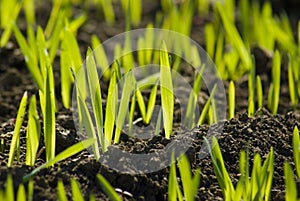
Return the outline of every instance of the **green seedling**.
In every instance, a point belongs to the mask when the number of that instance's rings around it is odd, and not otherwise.
[[[297,86],[294,85],[296,85],[293,71],[293,62],[291,61],[291,57],[292,56],[288,55],[288,79],[290,96],[291,102],[293,109],[294,110],[296,109],[298,102],[298,101]]]
[[[199,185],[200,183],[200,168],[197,168],[193,177],[192,174],[191,167],[188,159],[186,155],[184,155],[179,159],[178,164],[179,170],[182,183],[183,187],[184,197],[186,201],[194,201],[195,199],[195,195],[197,194]]]
[[[72,195],[72,199],[78,201],[84,201],[83,195],[82,194],[80,190],[80,188],[78,182],[73,178],[71,178],[71,187]]]
[[[244,40],[247,47],[250,45],[248,44],[249,38],[249,29],[250,31],[249,14],[251,9],[248,0],[244,0],[246,1],[240,1],[239,4],[239,8],[241,16],[242,34],[243,40]]]
[[[297,193],[297,188],[296,183],[294,179],[294,173],[291,167],[288,162],[285,162],[284,165],[284,179],[286,188],[285,195],[285,200],[288,201],[299,201]]]
[[[141,21],[142,11],[142,1],[140,0],[121,0],[121,4],[122,8],[125,18],[131,19],[129,21],[130,25],[131,24],[135,26],[139,25]],[[135,9],[132,9],[133,8]]]
[[[40,166],[35,169],[30,173],[26,175],[23,177],[23,181],[26,182],[38,172],[43,169],[46,168],[50,167],[62,160],[64,160],[86,149],[95,143],[95,139],[90,138],[85,140],[84,140],[73,145],[60,153],[54,157],[54,158]]]
[[[205,141],[208,147],[213,163],[215,173],[217,177],[218,182],[223,192],[224,199],[237,201],[242,200],[270,200],[271,187],[274,169],[273,163],[274,159],[274,152],[272,147],[263,165],[261,165],[261,157],[257,154],[255,155],[251,177],[249,177],[249,173],[248,152],[246,154],[243,150],[240,154],[240,158],[239,162],[240,168],[240,177],[235,189],[226,168],[224,162],[217,139],[213,135],[212,142],[212,148],[210,145],[208,139],[205,138]]]
[[[127,112],[128,104],[129,106],[130,96],[131,94],[135,88],[136,82],[132,71],[129,71],[128,73],[124,75],[124,86],[123,86],[121,98],[119,107],[118,114],[116,121],[116,127],[114,139],[114,143],[119,143],[121,132],[121,130],[124,124],[125,119]]]
[[[26,165],[31,166],[33,166],[35,162],[36,158],[36,156],[39,144],[40,134],[40,127],[39,118],[37,113],[36,102],[36,97],[33,95],[31,98],[29,106],[28,119],[27,131],[26,136]]]
[[[46,151],[46,161],[50,161],[55,155],[56,130],[55,121],[55,109],[56,111],[55,103],[55,99],[53,71],[52,67],[48,63],[46,67],[45,66],[44,79],[44,84],[43,91],[39,89],[39,94],[41,107],[43,115],[44,131],[44,139]]]
[[[180,187],[177,181],[176,168],[176,164],[174,160],[174,153],[172,156],[172,162],[170,168],[169,178],[168,185],[168,200],[171,201],[184,200],[191,201],[195,200],[195,195],[196,195],[198,191],[198,187],[200,183],[200,169],[198,168],[195,173],[192,177],[191,167],[188,159],[186,155],[182,155],[178,161],[178,166],[182,183],[183,189],[183,193],[181,192]]]
[[[278,50],[276,50],[274,55],[272,67],[272,83],[269,90],[268,103],[268,108],[271,110],[272,114],[276,114],[278,109],[280,94],[280,82],[281,76],[280,78],[281,70],[281,58],[280,54]]]
[[[299,131],[297,126],[295,126],[293,132],[293,152],[295,165],[296,169],[297,177],[300,178],[300,148],[299,150],[300,144],[299,135]]]
[[[22,6],[22,3],[16,0],[9,1],[3,0],[0,1],[1,6],[0,21],[0,30],[3,29],[5,29],[4,30],[0,37],[0,48],[4,47],[8,42],[10,38],[11,34],[13,30],[13,27],[15,23],[16,22]]]
[[[66,193],[64,188],[64,184],[63,184],[62,180],[59,180],[57,184],[57,196],[59,201],[67,201],[67,198]]]
[[[209,12],[209,0],[198,0],[196,1],[197,3],[197,9],[200,16],[208,16]]]
[[[82,64],[82,60],[78,44],[75,37],[69,29],[67,29],[64,33],[64,37],[62,41],[61,50],[62,48],[61,55],[61,61],[60,59],[61,65],[61,91],[62,99],[64,106],[64,107],[69,108],[70,104],[70,99],[71,85],[73,81],[72,73],[71,68],[75,74],[77,74]],[[85,81],[84,76],[80,76],[81,79],[78,78],[79,86],[84,86]],[[86,95],[86,91],[82,89],[81,92],[84,98]]]
[[[97,0],[96,3],[97,4],[99,4],[102,9],[104,16],[106,22],[110,24],[114,24],[115,22],[115,15],[113,7],[112,2],[111,0]]]
[[[185,121],[185,125],[189,125],[188,126],[191,130],[195,125],[195,111],[198,100],[198,96],[201,89],[202,83],[202,78],[205,67],[205,65],[203,65],[200,71],[195,75],[195,79],[193,87],[193,91],[190,94],[188,102],[187,109],[184,121]]]
[[[255,77],[256,71],[255,66],[255,60],[253,56],[252,58],[252,66],[249,73],[248,78],[248,88],[249,94],[248,99],[249,103],[248,110],[248,116],[250,117],[254,115],[255,109]]]
[[[104,147],[104,142],[103,125],[103,121],[102,102],[101,91],[98,74],[97,72],[96,61],[91,49],[89,49],[86,61],[87,69],[87,77],[88,83],[91,102],[96,126],[97,139],[99,139],[102,146],[103,149]]]
[[[103,191],[104,191],[111,201],[121,201],[122,199],[120,197],[109,183],[101,174],[97,174],[96,176],[97,180],[101,187]]]
[[[162,47],[162,48],[160,52],[160,80],[161,100],[163,116],[163,120],[165,132],[165,136],[168,140],[169,139],[172,133],[173,118],[174,108],[174,104],[173,87],[172,78],[169,60],[166,44],[164,43],[163,42]]]
[[[110,81],[106,106],[105,119],[104,126],[105,142],[104,149],[105,151],[110,144],[111,144],[113,137],[113,135],[115,120],[117,108],[118,94],[118,87],[117,82],[116,73],[115,70],[112,74]]]
[[[17,159],[19,163],[20,155],[20,131],[22,124],[24,120],[26,108],[27,100],[28,99],[27,92],[25,92],[21,100],[19,107],[15,125],[14,131],[10,147],[8,163],[7,166],[10,167],[13,165],[14,155],[15,157],[15,152],[17,152]]]
[[[26,21],[28,26],[32,26],[36,24],[35,15],[35,4],[34,0],[24,0],[24,5],[23,5]]]
[[[102,71],[104,80],[109,80],[110,76],[110,69],[108,68],[109,66],[106,54],[104,49],[99,38],[95,35],[94,34],[91,38],[92,46],[96,54],[94,54],[96,61],[97,64]]]
[[[226,33],[229,39],[237,51],[245,69],[245,70],[249,70],[251,67],[251,57],[248,51],[239,34],[232,20],[228,15],[228,13],[225,8],[221,3],[217,3],[217,8],[218,12],[220,15],[225,28]]]
[[[259,75],[257,75],[256,77],[256,81],[257,97],[258,109],[261,109],[263,106],[263,94],[262,83]]]
[[[234,118],[235,112],[235,86],[233,81],[230,81],[228,93],[228,97],[229,111],[228,118],[230,119]]]
[[[217,85],[215,85],[212,90],[209,98],[204,106],[203,110],[201,112],[197,125],[199,126],[204,124],[206,118],[208,113],[211,106],[212,101],[216,90]]]
[[[206,50],[208,54],[211,58],[214,58],[215,47],[216,39],[216,35],[214,27],[212,23],[205,25],[205,32],[206,46]]]

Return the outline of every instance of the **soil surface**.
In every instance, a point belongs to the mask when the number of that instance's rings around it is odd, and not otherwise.
[[[129,153],[145,154],[168,147],[180,135],[192,142],[186,153],[191,163],[194,172],[199,166],[201,170],[201,178],[196,200],[223,200],[221,191],[214,173],[211,159],[208,155],[203,158],[202,149],[204,145],[203,137],[207,136],[209,128],[218,138],[226,167],[234,183],[238,180],[239,167],[238,162],[240,151],[248,149],[250,154],[250,169],[251,171],[254,154],[259,153],[264,161],[272,146],[274,150],[274,174],[271,200],[284,200],[285,190],[283,172],[283,165],[285,160],[293,165],[292,140],[292,134],[294,126],[300,126],[300,106],[293,112],[290,102],[287,78],[287,67],[283,62],[282,69],[280,102],[278,114],[273,116],[264,108],[258,111],[253,117],[249,118],[246,112],[248,107],[248,76],[241,77],[236,83],[236,115],[233,119],[209,126],[205,125],[186,131],[176,130],[171,140],[166,140],[161,134],[147,139],[130,138],[126,135],[122,135],[120,144],[111,146],[108,153],[116,149],[123,150]],[[96,200],[109,200],[103,192],[95,177],[97,173],[102,174],[114,188],[118,188],[118,191],[124,200],[167,200],[169,166],[156,172],[145,174],[133,175],[118,172],[96,161],[87,150],[58,163],[53,167],[41,170],[34,178],[34,200],[57,200],[56,193],[57,182],[61,178],[67,191],[68,199],[71,199],[71,193],[70,178],[74,178],[79,182],[81,190],[87,200],[91,193],[95,195]],[[15,162],[12,168],[7,168],[8,155],[14,127],[15,119],[20,101],[24,92],[28,91],[29,95],[38,94],[37,88],[32,79],[20,50],[14,38],[6,47],[0,49],[0,139],[4,141],[4,150],[0,150],[0,189],[4,188],[8,173],[13,176],[14,188],[16,193],[18,185],[22,182],[22,177],[29,173],[35,168],[45,163],[45,154],[43,150],[43,139],[40,140],[40,154],[34,167],[25,166],[26,120],[21,131],[21,158],[19,163]],[[100,20],[99,12],[95,8],[90,8],[87,24],[80,29],[77,37],[83,54],[90,44],[90,36],[94,34],[98,35],[102,41],[124,31],[125,25],[122,13],[117,11],[117,21],[115,25],[111,26]],[[59,153],[80,140],[75,128],[71,110],[62,109],[59,83],[55,83],[59,109],[56,115],[57,130],[56,153]],[[261,76],[264,94],[264,107],[267,103],[267,94],[271,79],[270,69],[273,57],[259,48],[253,48],[252,51],[255,57],[257,66],[257,73]],[[160,5],[149,0],[144,3],[143,13],[143,22],[139,27],[144,28],[149,21],[154,21],[156,11],[160,9]],[[195,17],[191,37],[203,46],[203,24],[210,19],[200,19]],[[50,12],[49,5],[44,5],[37,12],[37,16],[44,16],[37,20],[44,26]],[[55,77],[59,79],[59,58],[54,64]],[[200,107],[203,107],[208,95],[203,92]],[[20,15],[21,28],[24,21],[24,16]],[[227,91],[229,82],[224,81],[224,85]],[[159,158],[154,157],[150,160],[161,162]],[[116,10],[121,10],[116,4]]]

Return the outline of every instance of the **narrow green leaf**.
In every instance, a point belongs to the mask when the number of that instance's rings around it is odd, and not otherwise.
[[[26,194],[25,189],[23,184],[21,183],[18,188],[17,195],[17,201],[26,201]]]
[[[111,144],[113,136],[113,132],[116,116],[117,105],[118,97],[118,86],[116,82],[116,75],[115,71],[114,71],[110,80],[110,84],[109,84],[107,100],[106,105],[105,120],[104,124],[105,144],[105,149]]]
[[[297,191],[296,184],[294,180],[294,174],[292,169],[288,162],[285,162],[284,165],[284,179],[286,188],[285,199],[287,201],[297,200]]]
[[[178,186],[176,174],[176,169],[175,165],[174,152],[172,155],[172,159],[170,167],[170,171],[168,181],[168,201],[177,201],[177,197],[176,190]]]
[[[124,75],[124,85],[122,90],[122,94],[120,104],[117,118],[116,123],[116,129],[115,134],[114,143],[119,143],[119,141],[121,133],[122,128],[124,124],[125,118],[127,114],[128,110],[128,106],[131,94],[135,88],[136,84],[133,73],[134,72],[130,71]]]
[[[261,80],[259,75],[257,75],[256,77],[256,81],[257,97],[258,107],[260,110],[263,106],[263,92]]]
[[[81,193],[79,185],[77,181],[73,178],[71,178],[71,185],[72,195],[72,199],[75,201],[84,201],[84,199],[82,193]]]
[[[144,123],[146,123],[146,115],[147,113],[145,104],[142,93],[141,92],[138,87],[135,92],[135,93],[139,107]]]
[[[23,178],[23,182],[25,182],[27,181],[38,172],[42,169],[45,168],[52,166],[62,160],[64,160],[76,154],[89,147],[95,143],[95,139],[91,138],[87,138],[89,139],[84,140],[73,145],[60,153],[54,158],[42,165],[35,169],[30,173],[24,176]]]
[[[7,166],[10,167],[12,166],[16,150],[17,152],[18,160],[19,162],[20,150],[20,144],[19,146],[20,140],[20,131],[22,124],[24,120],[25,113],[27,101],[28,95],[27,97],[27,92],[25,92],[21,100],[19,107],[15,125],[14,131],[10,147],[9,157]]]
[[[235,112],[235,86],[233,81],[230,81],[228,93],[228,98],[229,96],[228,100],[229,106],[229,119],[234,118]]]
[[[103,191],[104,191],[111,201],[122,201],[122,200],[118,194],[117,194],[113,188],[108,182],[101,174],[97,174],[96,177],[98,182],[101,186]]]
[[[154,110],[156,99],[158,84],[156,83],[153,87],[151,91],[149,99],[147,108],[146,121],[145,123],[148,124],[150,123],[152,115]]]
[[[26,148],[27,146],[26,153],[26,165],[31,166],[33,166],[35,162],[36,158],[36,154],[38,149],[39,144],[40,132],[40,125],[39,118],[37,112],[36,103],[36,99],[35,95],[33,95],[30,100],[28,118],[28,122],[26,136]]]
[[[62,180],[59,180],[57,184],[57,196],[59,201],[67,201],[67,198],[66,193],[64,188],[64,184],[63,184]]]
[[[10,201],[14,201],[15,200],[14,198],[15,196],[13,184],[13,179],[10,173],[7,177],[5,191],[5,196],[6,200]]]
[[[163,120],[165,132],[165,136],[168,140],[169,139],[172,133],[173,118],[174,106],[174,102],[173,87],[171,71],[170,67],[169,58],[166,45],[164,41],[163,43],[160,52],[160,80],[161,100],[163,116]]]
[[[34,188],[34,184],[33,180],[29,180],[28,185],[28,201],[32,201],[33,199]]]
[[[281,65],[281,58],[280,54],[278,50],[276,50],[274,55],[272,67],[272,78],[273,88],[272,105],[270,109],[271,109],[272,114],[276,114],[278,109],[280,94],[280,83]]]
[[[43,102],[42,103],[43,110],[44,132],[44,137],[46,152],[46,161],[50,161],[55,155],[56,130],[55,123],[55,101],[54,94],[53,73],[52,68],[51,66],[47,66],[46,68],[44,84]]]
[[[101,95],[100,78],[99,80],[96,64],[95,58],[93,53],[91,53],[86,59],[86,63],[89,91],[90,89],[90,95],[95,121],[96,126],[97,130],[97,137],[100,141],[100,144],[102,148],[102,151],[105,151],[105,146],[103,128],[103,120],[102,99]],[[89,50],[92,52],[91,48]]]
[[[213,88],[209,98],[204,106],[204,107],[200,115],[197,125],[203,125],[206,117],[208,113],[210,106],[216,90],[217,85],[216,84]]]
[[[297,126],[295,126],[293,132],[293,152],[294,160],[296,168],[297,177],[300,178],[300,144],[299,135],[299,131]]]
[[[38,67],[37,58],[35,58],[33,52],[27,43],[26,40],[17,26],[18,25],[15,25],[13,26],[14,34],[22,52],[24,56],[28,69],[30,72],[35,82],[38,86],[38,88],[42,90],[43,88],[43,79],[42,74],[39,68]]]
[[[293,68],[292,64],[293,64],[291,60],[291,57],[288,53],[288,79],[290,96],[291,102],[293,109],[294,110],[296,109],[298,102],[298,96],[297,91],[295,85],[295,81],[293,73]]]

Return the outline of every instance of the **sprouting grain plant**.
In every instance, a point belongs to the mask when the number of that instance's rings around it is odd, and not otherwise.
[[[172,133],[173,123],[174,103],[173,87],[171,71],[170,67],[169,58],[166,45],[167,44],[163,43],[162,48],[160,52],[160,81],[161,99],[163,118],[165,132],[165,136],[168,140],[169,139]]]

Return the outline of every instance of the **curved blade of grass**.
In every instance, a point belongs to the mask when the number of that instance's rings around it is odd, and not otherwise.
[[[59,201],[67,201],[67,198],[66,193],[64,188],[64,184],[63,184],[62,180],[59,180],[57,184],[57,196]]]
[[[298,102],[298,97],[295,85],[295,82],[293,73],[293,69],[292,64],[291,57],[288,53],[288,78],[290,97],[293,109],[294,110],[296,109]]]
[[[198,95],[200,91],[202,83],[202,78],[205,67],[205,65],[203,65],[199,73],[196,74],[194,83],[193,87],[193,91],[190,94],[188,102],[187,109],[184,121],[186,125],[189,125],[189,128],[192,129],[195,125],[195,110],[197,103],[198,99]]]
[[[164,41],[163,43],[160,52],[160,80],[161,100],[163,116],[163,120],[165,132],[165,136],[168,140],[169,139],[172,133],[174,106],[173,86],[172,79],[171,71],[170,67],[169,58],[166,45]]]
[[[263,106],[263,91],[262,86],[261,79],[259,75],[257,75],[256,77],[256,81],[257,97],[258,107],[260,110]]]
[[[107,80],[110,78],[110,74],[109,65],[108,63],[106,54],[104,49],[102,45],[101,46],[101,41],[99,39],[96,35],[93,35],[91,39],[93,49],[96,51],[96,54],[94,55],[96,59],[96,61],[98,65],[102,71],[104,79]]]
[[[34,185],[34,184],[33,180],[29,180],[28,185],[28,201],[32,201],[33,199]]]
[[[213,88],[209,98],[206,103],[200,115],[197,125],[203,125],[209,109],[210,107],[210,105],[215,93],[217,85],[216,84]]]
[[[111,144],[113,136],[113,133],[115,121],[117,107],[118,95],[118,86],[116,82],[116,75],[115,71],[114,71],[110,80],[106,105],[105,120],[104,124],[105,144],[105,150]]]
[[[220,14],[221,18],[225,28],[227,34],[230,40],[238,52],[241,59],[244,65],[244,68],[248,70],[251,68],[251,58],[249,53],[238,32],[236,27],[234,25],[230,20],[228,14],[227,12],[226,14],[226,9],[223,7],[221,3],[217,3],[217,9]]]
[[[17,26],[17,25],[14,24],[13,28],[16,39],[24,56],[28,69],[30,72],[33,78],[39,89],[43,90],[43,79],[42,74],[39,68],[38,67],[38,63],[37,58],[33,55],[33,51],[31,51],[31,46],[30,48],[26,41],[26,40]]]
[[[15,200],[14,197],[15,197],[14,194],[13,179],[10,173],[7,177],[6,181],[5,196],[6,200],[10,201],[14,201]]]
[[[18,160],[19,162],[20,150],[20,144],[19,146],[20,140],[20,130],[24,119],[26,107],[27,101],[28,95],[27,97],[27,92],[25,92],[21,100],[19,107],[15,125],[14,131],[10,147],[9,157],[8,161],[7,166],[10,167],[12,166],[15,153],[17,151]]]
[[[195,196],[198,190],[198,189],[200,182],[200,170],[198,167],[193,178],[192,174],[190,164],[186,155],[184,155],[179,159],[178,164],[180,173],[183,187],[185,200],[190,201],[191,201],[195,200]]]
[[[292,169],[288,162],[285,162],[284,165],[284,179],[286,188],[285,199],[287,201],[297,200],[297,191],[296,184],[294,180],[294,174]]]
[[[79,185],[77,181],[73,178],[71,178],[71,185],[72,195],[72,199],[75,201],[75,200],[78,201],[84,201],[84,199],[82,193],[81,193]]]
[[[50,161],[55,155],[56,130],[55,127],[55,104],[54,91],[53,76],[52,67],[47,65],[46,70],[44,88],[44,94],[40,93],[40,96],[43,96],[41,104],[44,109],[43,110],[44,133],[44,137],[46,152],[46,161]]]
[[[97,130],[97,137],[100,141],[100,145],[101,145],[103,151],[105,151],[105,146],[103,130],[103,118],[102,101],[100,83],[100,79],[99,79],[96,65],[95,58],[93,54],[91,49],[88,50],[92,53],[88,56],[87,57],[86,62],[88,82],[90,92],[90,96],[92,105],[95,122]]]
[[[17,201],[26,201],[26,194],[25,189],[23,184],[20,184],[18,188],[17,195]]]
[[[154,110],[156,99],[158,84],[156,83],[153,87],[151,91],[149,99],[147,108],[146,119],[145,123],[148,124],[150,123],[152,115]]]
[[[224,195],[226,191],[234,195],[235,191],[231,180],[225,166],[224,162],[217,139],[216,139],[214,135],[212,138],[212,144],[213,148],[212,149],[207,138],[204,138],[205,141],[207,145],[212,159],[214,170],[215,173],[219,184],[223,192]]]
[[[230,119],[234,118],[235,112],[235,86],[233,81],[230,81],[228,95],[229,99],[228,97],[229,109],[229,117],[228,115],[229,119]]]
[[[137,100],[141,114],[142,118],[144,122],[145,124],[146,122],[146,115],[147,113],[145,104],[142,93],[141,92],[138,87],[135,92]]]
[[[8,23],[5,27],[4,31],[1,36],[0,39],[0,47],[4,47],[7,43],[8,42],[12,32],[15,25],[14,24],[16,21],[21,9],[22,5],[22,3],[16,1],[16,5],[14,5],[14,8],[10,8],[9,11],[13,11],[9,20],[8,18],[6,22]],[[1,10],[1,13],[4,12],[2,8]]]
[[[31,166],[33,166],[35,162],[36,158],[36,154],[38,149],[39,144],[40,132],[40,125],[39,118],[37,113],[36,102],[36,98],[34,94],[31,98],[29,106],[28,121],[26,137],[26,165]]]
[[[280,96],[280,83],[281,65],[281,58],[280,54],[278,50],[276,50],[274,55],[272,67],[272,82],[274,87],[272,99],[272,105],[270,109],[271,109],[272,114],[276,114],[278,109],[279,100]]]
[[[24,176],[23,178],[23,182],[26,182],[38,172],[42,169],[45,168],[52,166],[62,160],[64,160],[80,152],[94,144],[96,140],[92,138],[89,138],[87,139],[77,143],[66,149],[60,153],[54,158],[42,165],[35,169],[30,173]]]
[[[299,135],[299,131],[297,126],[295,126],[293,132],[293,153],[295,165],[296,169],[297,177],[300,178],[300,144]]]
[[[124,85],[122,90],[122,94],[119,107],[118,114],[116,122],[116,129],[115,134],[114,143],[119,143],[119,141],[121,133],[122,128],[124,124],[125,118],[127,114],[128,105],[130,100],[130,96],[132,92],[135,88],[136,84],[133,73],[134,72],[130,71],[125,75],[124,81]]]
[[[97,174],[96,177],[98,182],[101,186],[103,191],[104,191],[111,201],[122,201],[122,200],[118,194],[117,194],[113,188],[108,182],[101,174]]]

